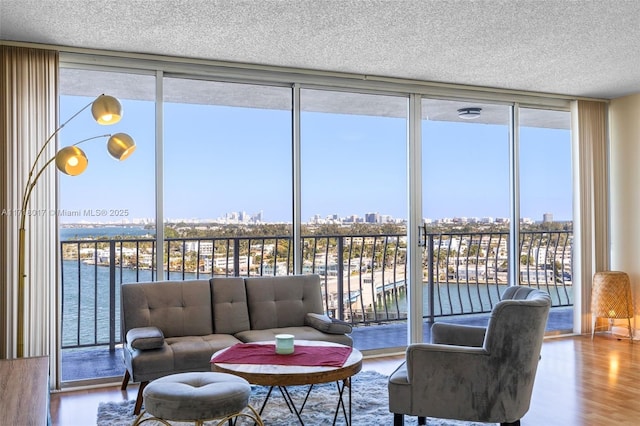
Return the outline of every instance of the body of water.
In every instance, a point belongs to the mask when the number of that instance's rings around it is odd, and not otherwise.
[[[81,227],[64,227],[60,228],[60,241],[81,239],[100,238],[112,238],[120,236],[137,237],[148,237],[153,238],[155,235],[155,228],[147,229],[143,226],[135,226],[103,226]]]

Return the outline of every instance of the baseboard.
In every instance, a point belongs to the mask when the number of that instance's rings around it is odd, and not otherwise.
[[[611,334],[616,337],[621,338],[629,338],[629,331],[628,327],[620,326],[612,326],[611,329]],[[634,329],[632,330],[633,336],[633,340],[640,340],[640,330],[638,329]]]

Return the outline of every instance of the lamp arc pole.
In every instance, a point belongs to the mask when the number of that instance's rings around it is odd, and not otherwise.
[[[130,136],[124,133],[98,135],[84,139],[72,145],[59,150],[38,169],[38,164],[46,148],[65,125],[71,121],[90,106],[95,120],[100,124],[108,125],[118,123],[122,115],[122,107],[116,98],[102,94],[82,108],[56,129],[45,141],[31,166],[21,201],[18,249],[17,336],[17,349],[16,354],[18,358],[24,357],[25,305],[25,283],[26,275],[25,271],[26,249],[26,219],[28,207],[32,192],[39,179],[50,164],[55,161],[57,167],[61,172],[74,176],[80,174],[85,170],[87,163],[86,155],[77,145],[92,140],[109,137],[107,145],[110,155],[119,160],[125,160],[135,149],[135,142]]]

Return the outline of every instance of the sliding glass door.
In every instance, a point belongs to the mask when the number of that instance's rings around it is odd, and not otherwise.
[[[550,318],[548,330],[557,332],[570,331],[572,327],[573,283],[572,279],[573,235],[571,140],[569,112],[505,105],[432,99],[424,99],[422,104],[423,124],[422,128],[423,206],[424,317],[429,321],[448,316],[488,313],[508,285],[530,286],[550,292],[555,309]]]
[[[424,99],[422,105],[422,142],[424,241],[424,315],[428,318],[465,314],[489,312],[504,288],[508,285],[508,244],[510,209],[510,106],[431,99]]]

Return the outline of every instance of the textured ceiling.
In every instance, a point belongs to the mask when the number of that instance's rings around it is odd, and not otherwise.
[[[142,53],[361,74],[609,99],[640,92],[640,0],[548,0],[544,1],[412,0],[407,1],[357,0],[238,0],[113,0],[109,1],[53,0],[0,0],[0,39],[116,51]]]

